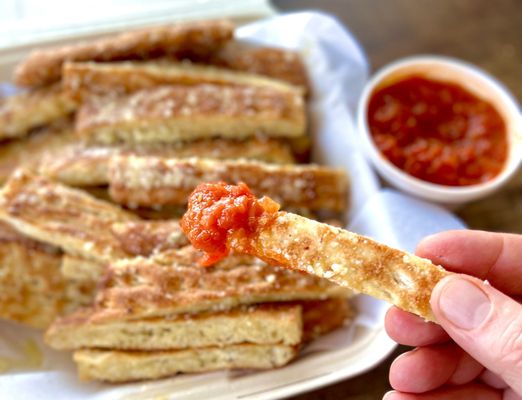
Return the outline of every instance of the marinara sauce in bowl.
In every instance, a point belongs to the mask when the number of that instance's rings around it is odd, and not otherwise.
[[[392,64],[377,73],[365,88],[358,108],[358,127],[364,138],[367,152],[372,162],[381,175],[391,184],[413,195],[439,203],[456,204],[473,200],[488,195],[507,181],[516,170],[522,158],[522,141],[521,118],[518,105],[506,89],[486,73],[471,65],[449,58],[424,56],[408,58]]]

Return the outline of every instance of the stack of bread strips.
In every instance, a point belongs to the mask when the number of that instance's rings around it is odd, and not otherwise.
[[[202,255],[190,245],[180,250],[171,251],[148,259],[140,258],[116,262],[111,265],[93,306],[56,321],[46,333],[46,342],[54,348],[75,350],[74,359],[78,365],[80,377],[114,382],[158,378],[182,372],[197,372],[228,368],[269,368],[284,365],[296,356],[300,346],[307,341],[343,325],[351,314],[346,298],[348,294],[345,289],[307,275],[269,266],[251,257],[232,256],[212,268],[200,268],[194,262]]]
[[[94,297],[95,288],[104,271],[105,265],[112,260],[142,256],[147,256],[186,245],[187,241],[181,231],[177,220],[159,221],[144,221],[114,205],[97,199],[82,191],[76,190],[25,171],[16,171],[2,189],[0,199],[0,286],[0,316],[39,328],[46,328],[57,316],[65,314],[80,306],[90,305]]]
[[[96,282],[103,274],[103,268],[106,263],[124,258],[132,258],[138,256],[148,256],[159,252],[178,248],[187,244],[187,240],[182,233],[177,220],[157,221],[145,221],[113,204],[95,198],[83,191],[66,186],[30,172],[18,170],[11,177],[2,189],[0,197],[0,219],[11,226],[23,235],[58,248],[64,253],[62,259],[62,272],[66,277],[78,279],[89,276]]]
[[[268,368],[282,365],[294,358],[303,341],[341,326],[349,314],[346,301],[348,294],[344,289],[313,277],[268,266],[252,257],[231,256],[214,269],[204,269],[196,265],[201,254],[187,244],[177,221],[143,221],[116,206],[94,198],[83,191],[68,187],[44,177],[20,170],[13,175],[2,190],[0,198],[0,218],[28,237],[44,242],[61,252],[62,276],[82,282],[93,283],[104,273],[103,266],[110,265],[105,273],[104,286],[90,311],[84,310],[56,323],[48,333],[49,343],[57,348],[83,349],[76,352],[75,359],[84,378],[117,381],[157,378],[177,373],[226,368]],[[181,330],[200,329],[198,321],[205,320],[216,331],[226,330],[231,320],[238,321],[235,326],[248,332],[254,323],[261,327],[257,335],[270,338],[275,326],[266,321],[268,312],[275,315],[271,320],[281,324],[281,333],[290,329],[283,321],[290,319],[298,334],[280,342],[260,342],[257,336],[247,340],[240,335],[233,344],[218,339],[211,345],[207,343],[180,348],[175,344],[163,346],[158,333],[165,329]],[[135,326],[143,328],[151,342],[136,349],[110,341],[120,333],[133,332]],[[315,300],[314,307],[325,320],[303,319],[309,303],[287,304]],[[69,345],[56,345],[64,336],[73,342]],[[55,264],[49,273],[61,276]]]
[[[245,158],[277,163],[295,163],[291,145],[286,138],[287,133],[255,128],[280,124],[295,137],[296,130],[304,134],[303,96],[309,91],[305,68],[298,54],[286,50],[239,44],[234,39],[234,25],[227,20],[183,23],[142,29],[87,42],[36,50],[17,66],[13,80],[23,91],[19,94],[0,99],[0,181],[4,181],[16,167],[22,165],[69,184],[82,187],[108,185],[107,166],[111,156],[123,153],[183,158],[189,156],[223,159]],[[103,116],[113,101],[117,101],[120,109],[133,110],[132,103],[142,90],[148,90],[161,97],[163,92],[178,99],[188,94],[189,102],[180,111],[184,114],[175,116],[177,107],[171,100],[156,108],[166,112],[172,104],[173,115],[156,124],[152,123],[154,104],[148,103],[152,109],[133,118],[129,126],[142,133],[135,144],[131,135],[120,132],[115,112],[111,124],[104,129],[119,131],[104,135],[98,123],[104,124]],[[160,133],[147,131],[147,126],[165,132],[169,126],[183,125],[182,117],[199,110],[200,114],[185,119],[185,124],[195,124],[195,130],[207,131],[199,139],[184,130],[183,141]],[[232,97],[228,108],[208,110],[192,92],[206,94],[208,89],[217,96]],[[47,127],[75,115],[78,109],[77,134],[70,136],[70,126],[52,129]],[[207,127],[212,115],[225,128],[228,122],[236,127],[237,133]],[[251,132],[243,132],[239,125],[246,121]],[[36,153],[33,157],[26,157],[25,147]],[[240,105],[244,111],[226,115]],[[297,110],[298,121],[294,123],[293,110]],[[172,86],[182,91],[178,94],[172,93]],[[115,139],[123,135],[122,140],[114,144]]]
[[[14,81],[25,91],[0,102],[0,180],[5,183],[0,195],[0,317],[47,329],[46,340],[54,349],[73,350],[81,378],[115,382],[154,379],[179,373],[235,368],[271,368],[281,366],[296,357],[302,345],[349,322],[353,312],[347,300],[352,293],[323,279],[269,265],[253,257],[232,255],[210,269],[199,266],[200,253],[189,244],[174,215],[182,215],[190,192],[202,180],[247,181],[258,194],[268,193],[283,202],[285,207],[310,215],[323,210],[341,213],[346,210],[349,194],[347,178],[343,171],[312,165],[295,165],[309,150],[306,104],[310,91],[304,64],[296,52],[235,42],[233,25],[226,21],[206,21],[143,29],[84,43],[34,51],[15,69]],[[31,151],[31,161],[23,154]]]
[[[215,312],[210,314],[186,315],[171,317],[158,326],[152,321],[135,322],[146,332],[159,336],[158,332],[192,338],[190,342],[178,343],[166,342],[162,350],[107,350],[99,348],[88,348],[74,351],[74,359],[78,366],[80,377],[113,382],[124,382],[132,380],[155,379],[179,373],[203,372],[221,369],[267,369],[283,366],[296,357],[301,345],[319,336],[338,328],[348,321],[352,313],[345,299],[332,299],[316,302],[297,302],[293,304],[269,304],[240,307],[231,311]],[[148,342],[146,333],[138,348]],[[321,314],[321,319],[313,318]]]

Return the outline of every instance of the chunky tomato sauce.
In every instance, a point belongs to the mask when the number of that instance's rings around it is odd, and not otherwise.
[[[279,205],[266,196],[258,200],[251,192],[246,184],[230,185],[220,182],[200,184],[189,197],[188,208],[181,220],[181,227],[195,248],[203,251],[205,255],[200,264],[206,266],[211,265],[228,255],[231,241],[235,241],[235,247],[238,242],[247,242],[250,236],[254,235],[258,228],[268,222],[278,211]]]
[[[430,80],[419,76],[412,76],[396,83],[378,90],[371,97],[368,110],[368,121],[373,140],[383,155],[396,166],[413,176],[432,183],[454,186],[461,186],[477,184],[491,179],[500,173],[507,159],[508,142],[504,120],[490,103],[476,97],[461,87],[455,84]]]

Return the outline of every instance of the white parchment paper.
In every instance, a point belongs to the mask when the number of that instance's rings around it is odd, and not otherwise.
[[[426,235],[448,229],[461,229],[465,226],[448,211],[388,189],[381,189],[378,180],[365,158],[355,130],[353,115],[360,94],[368,77],[368,64],[361,49],[353,37],[331,16],[313,12],[305,12],[276,17],[239,28],[238,37],[242,40],[294,49],[302,53],[308,67],[313,86],[313,97],[310,107],[314,140],[314,160],[320,163],[344,168],[350,174],[352,183],[351,207],[348,217],[351,229],[405,250],[413,250],[419,239]],[[38,368],[18,369],[0,376],[0,399],[74,399],[87,397],[97,399],[132,398],[174,398],[178,399],[225,398],[274,398],[293,394],[353,376],[374,366],[392,350],[394,345],[383,332],[383,316],[388,306],[379,301],[360,295],[356,302],[360,314],[353,326],[333,333],[314,343],[301,358],[282,369],[251,374],[217,373],[181,376],[157,382],[116,386],[78,382],[69,354],[54,352],[43,345],[40,334],[8,322],[0,322],[0,355],[23,359],[24,355],[21,350],[28,339],[34,340],[43,352],[43,366]]]

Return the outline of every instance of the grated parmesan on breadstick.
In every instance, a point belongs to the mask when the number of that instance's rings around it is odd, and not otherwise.
[[[306,120],[304,98],[296,91],[282,91],[267,87],[241,86],[230,86],[203,84],[191,86],[177,85],[163,86],[142,90],[116,100],[103,102],[95,101],[83,104],[79,111],[76,122],[76,129],[79,135],[93,142],[101,143],[130,142],[134,143],[167,142],[176,142],[206,138],[218,137],[240,139],[251,137],[263,133],[270,137],[299,137],[304,135],[306,130]]]
[[[218,138],[168,144],[162,143],[98,145],[90,146],[80,142],[72,141],[77,138],[71,134],[72,139],[62,145],[57,146],[59,151],[53,151],[40,157],[37,164],[38,172],[43,175],[70,186],[101,186],[109,184],[109,167],[113,159],[120,155],[152,156],[170,158],[180,158],[197,157],[215,159],[249,159],[278,164],[294,164],[295,160],[289,144],[280,140],[260,137],[253,137],[243,140],[235,140]],[[0,151],[0,179],[14,170],[11,160],[17,155],[11,156],[6,152],[9,148],[5,146]],[[14,150],[21,154],[19,145]],[[35,151],[39,150],[38,146]]]
[[[63,85],[71,96],[75,98],[84,99],[94,96],[106,96],[127,94],[162,85],[190,85],[207,84],[241,86],[251,86],[272,88],[277,90],[302,92],[303,88],[288,83],[254,74],[237,71],[233,71],[222,68],[184,62],[165,61],[159,62],[122,62],[100,63],[93,62],[71,63],[65,63],[63,70]]]
[[[217,160],[197,158],[178,159],[172,158],[128,156],[120,156],[111,160],[109,172],[110,195],[113,201],[133,207],[140,206],[148,207],[170,205],[185,205],[189,194],[200,183],[208,181],[225,181],[231,183],[245,182],[252,187],[254,193],[261,194],[265,193],[273,197],[287,207],[301,207],[313,210],[323,209],[341,211],[346,208],[348,193],[348,178],[343,170],[314,165],[274,165],[246,160]]]

